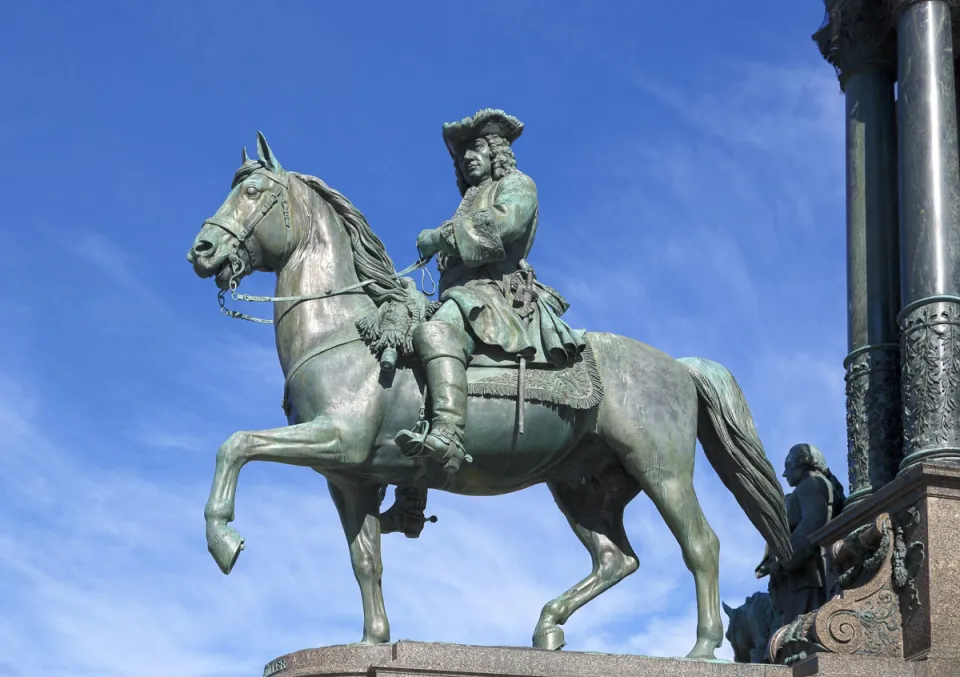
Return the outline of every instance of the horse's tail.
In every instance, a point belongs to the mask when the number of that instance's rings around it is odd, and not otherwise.
[[[719,363],[700,358],[683,358],[678,360],[690,373],[696,386],[699,405],[698,436],[707,458],[724,484],[733,494],[738,503],[777,557],[786,562],[792,554],[789,525],[786,514],[784,494],[775,470],[766,455],[744,395],[732,374]]]

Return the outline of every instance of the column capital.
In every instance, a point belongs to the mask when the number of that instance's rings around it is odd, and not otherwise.
[[[845,88],[846,79],[858,70],[869,67],[877,67],[895,74],[896,64],[896,47],[893,16],[888,7],[873,0],[826,0],[826,16],[823,26],[812,36],[824,59],[836,68],[841,88]],[[908,2],[912,0],[895,0],[901,2]]]

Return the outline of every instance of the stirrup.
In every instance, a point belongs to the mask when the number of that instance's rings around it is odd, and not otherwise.
[[[428,421],[421,419],[415,425],[412,430],[401,430],[395,437],[395,442],[399,447],[401,455],[407,458],[418,458],[426,453],[425,445],[426,439],[430,429],[430,425]]]
[[[415,458],[427,456],[445,464],[443,469],[449,473],[454,473],[458,471],[462,462],[472,463],[473,459],[469,454],[465,453],[463,446],[455,435],[444,434],[444,428],[440,427],[439,431],[431,431],[431,427],[428,421],[421,419],[412,430],[404,430],[397,433],[395,440],[400,449],[401,455],[408,458]],[[439,455],[440,449],[434,448],[426,442],[431,435],[436,442],[443,445],[443,456]]]

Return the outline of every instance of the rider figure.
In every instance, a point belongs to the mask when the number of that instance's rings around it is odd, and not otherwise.
[[[574,332],[560,318],[569,305],[557,292],[539,283],[525,260],[532,246],[538,223],[537,189],[531,178],[518,171],[511,145],[523,132],[523,123],[502,111],[486,109],[469,118],[443,125],[443,138],[452,158],[462,200],[453,217],[436,229],[421,231],[417,243],[421,256],[439,255],[441,307],[428,322],[414,330],[414,347],[426,370],[433,415],[430,433],[425,436],[406,430],[397,439],[415,452],[425,451],[455,471],[463,457],[463,432],[466,419],[466,365],[478,342],[489,350],[563,366],[576,359],[586,346],[582,332]],[[396,488],[394,504],[380,516],[382,533],[401,531],[411,538],[419,536],[425,520],[426,490],[410,486]]]
[[[416,243],[421,257],[438,256],[441,306],[430,320],[418,326],[413,333],[413,346],[424,367],[432,414],[428,432],[402,431],[396,438],[402,449],[413,455],[425,454],[444,463],[447,472],[456,472],[465,456],[463,438],[467,412],[467,364],[478,344],[493,353],[532,360],[537,357],[555,366],[564,366],[577,359],[585,346],[584,333],[571,330],[560,318],[568,304],[557,292],[536,282],[534,273],[525,260],[532,247],[538,223],[537,189],[532,179],[516,169],[516,161],[511,145],[523,132],[522,122],[500,110],[485,109],[462,121],[444,124],[443,137],[454,164],[462,200],[453,217],[437,228],[421,231]]]

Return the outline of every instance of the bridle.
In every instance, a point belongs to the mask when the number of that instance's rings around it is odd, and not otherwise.
[[[237,292],[238,284],[246,269],[245,261],[238,255],[242,247],[246,252],[250,267],[255,271],[262,263],[259,245],[250,246],[255,240],[250,240],[256,228],[278,204],[282,210],[289,243],[291,224],[287,194],[289,187],[286,171],[282,176],[260,166],[254,173],[261,174],[274,181],[279,188],[273,189],[261,206],[259,212],[248,226],[238,226],[234,220],[220,218],[216,215],[204,221],[204,225],[208,224],[218,227],[228,233],[237,242],[228,257],[231,273],[227,290],[219,289],[218,298],[221,313],[229,317],[264,324],[273,324],[273,320],[249,315],[226,307],[225,297],[228,290],[234,301],[259,302],[299,302],[321,299],[355,292],[373,283],[373,279],[364,280],[342,288],[307,295],[280,297],[241,294]],[[301,367],[316,356],[338,347],[362,340],[354,326],[348,333],[334,338],[315,347],[299,358],[286,372],[282,405],[285,413],[289,416],[288,388],[291,380]],[[393,274],[392,279],[399,279],[418,269],[424,269],[431,257],[423,257],[403,270]],[[234,187],[243,179],[234,180]]]
[[[240,250],[244,249],[251,269],[255,270],[262,264],[260,247],[251,238],[256,228],[278,204],[282,210],[288,238],[291,225],[287,195],[289,186],[287,178],[261,167],[253,172],[265,176],[273,181],[278,188],[271,190],[261,205],[258,213],[248,225],[241,226],[232,219],[221,218],[216,214],[204,221],[204,227],[208,224],[218,227],[230,235],[235,241],[233,250],[228,256],[231,273],[227,290],[221,289],[218,294],[218,302],[222,314],[232,317],[260,323],[271,323],[273,321],[254,317],[226,308],[225,295],[229,291],[233,300],[240,300],[237,290],[240,280],[247,271],[247,264],[240,255]],[[238,178],[232,188],[243,180]]]
[[[355,292],[373,283],[373,279],[364,280],[342,288],[307,295],[279,297],[241,294],[237,292],[239,281],[247,270],[247,265],[239,254],[242,248],[246,253],[250,268],[256,270],[262,263],[259,245],[250,246],[257,241],[250,239],[256,228],[278,204],[282,210],[288,241],[290,237],[291,222],[287,197],[289,186],[286,172],[280,175],[262,167],[251,172],[265,176],[275,182],[278,187],[271,191],[261,206],[259,212],[249,225],[239,226],[231,219],[220,218],[216,215],[205,220],[203,226],[208,224],[218,227],[228,233],[237,242],[228,257],[231,273],[228,283],[228,289],[220,289],[217,296],[221,313],[229,317],[264,324],[273,324],[273,320],[249,315],[226,307],[225,298],[228,291],[232,300],[250,302],[299,302],[321,299]],[[426,266],[431,258],[426,256],[401,271],[394,273],[393,278],[398,279]],[[239,178],[234,181],[234,187],[244,179]]]

